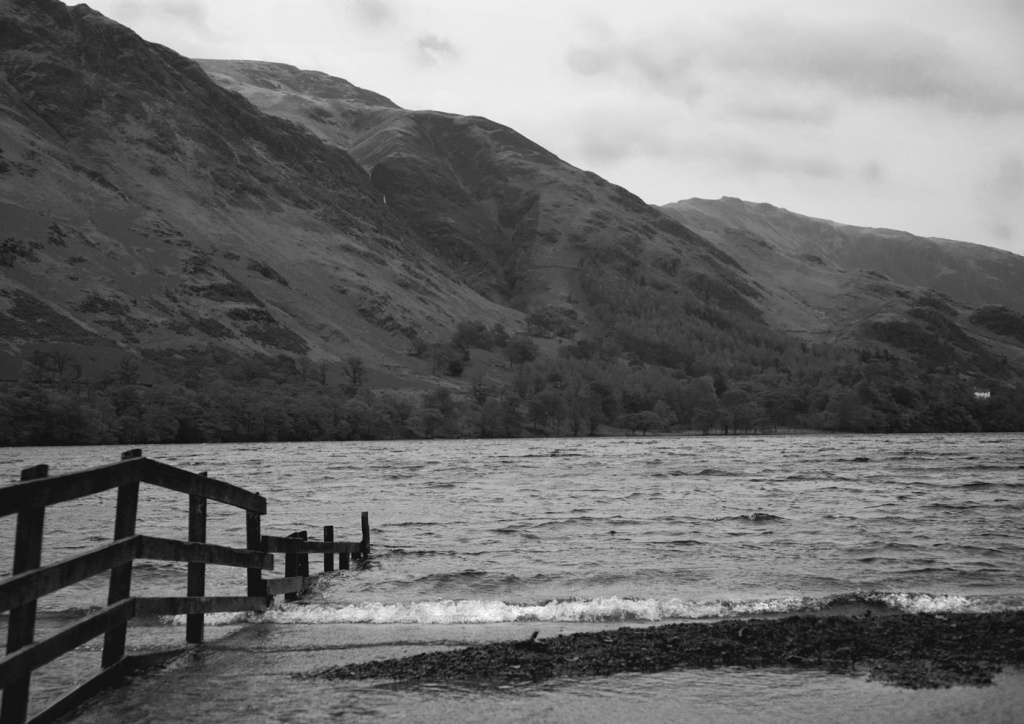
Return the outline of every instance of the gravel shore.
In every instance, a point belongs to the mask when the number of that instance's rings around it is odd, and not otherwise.
[[[328,668],[304,675],[322,679],[453,680],[542,680],[558,677],[579,677],[631,672],[656,672],[676,668],[759,667],[786,667],[818,669],[840,674],[867,675],[872,679],[908,688],[933,688],[960,685],[988,685],[1003,666],[1024,667],[1024,611],[983,614],[914,614],[850,616],[795,616],[779,619],[731,620],[709,623],[685,623],[646,627],[633,627],[492,644]]]

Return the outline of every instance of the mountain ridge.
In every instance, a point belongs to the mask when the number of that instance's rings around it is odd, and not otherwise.
[[[626,429],[774,429],[781,425],[844,430],[971,429],[997,417],[971,402],[974,385],[1014,391],[1024,370],[1024,317],[1010,297],[988,297],[973,288],[1006,271],[983,272],[990,251],[960,258],[955,279],[923,276],[912,260],[928,240],[897,239],[909,252],[879,251],[886,236],[746,202],[682,202],[664,209],[567,162],[508,127],[485,118],[402,109],[382,95],[322,73],[264,61],[187,60],[82,6],[8,0],[0,4],[0,26],[9,40],[0,51],[0,331],[0,377],[32,382],[10,392],[17,401],[58,385],[61,403],[119,423],[82,423],[96,439],[137,436],[176,440],[384,436],[403,434],[516,434],[528,420],[535,431],[593,431],[606,424]],[[115,412],[74,393],[58,361],[72,354]],[[973,302],[941,290],[940,280],[974,291]],[[48,419],[44,440],[72,433]],[[189,409],[166,412],[175,396],[195,402]],[[384,390],[422,393],[410,402]],[[160,392],[142,393],[141,380]]]
[[[732,230],[740,229],[774,245],[780,251],[795,255],[817,255],[840,268],[868,270],[884,274],[894,281],[912,287],[927,287],[974,305],[1004,305],[1018,312],[1024,312],[1024,258],[1011,252],[969,242],[931,237],[920,237],[905,231],[856,226],[807,216],[770,205],[724,197],[718,200],[691,199],[661,206],[667,213],[699,230],[710,239],[720,239]],[[901,244],[889,243],[896,238]]]

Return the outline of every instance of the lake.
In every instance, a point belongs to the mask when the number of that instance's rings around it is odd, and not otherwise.
[[[229,659],[232,646],[261,630],[259,651],[291,672],[376,653],[416,651],[544,631],[544,635],[601,627],[829,610],[990,611],[1024,608],[1024,544],[1020,523],[1024,506],[1024,435],[971,435],[699,437],[659,437],[149,446],[146,456],[241,486],[269,499],[263,532],[279,536],[332,523],[340,540],[358,540],[360,511],[369,511],[373,552],[368,568],[329,574],[303,602],[277,605],[263,616],[209,615],[210,650]],[[688,685],[685,706],[692,708],[700,690],[723,687],[719,673],[672,672],[656,677],[619,676],[606,680],[512,692],[423,687],[397,691],[360,686],[374,702],[347,710],[349,719],[392,717],[413,696],[416,711],[440,713],[476,701],[493,720],[501,697],[577,712],[587,687],[622,702],[650,686],[665,692],[664,677],[707,678],[706,683]],[[113,494],[56,506],[46,517],[44,563],[99,545],[113,532]],[[21,468],[47,462],[51,475],[117,461],[120,448],[6,448],[0,454],[0,480],[17,481]],[[181,539],[187,529],[187,499],[143,486],[137,532]],[[44,627],[105,603],[106,581],[100,578],[44,598],[39,604]],[[751,695],[773,701],[784,691],[856,685],[839,677],[778,672],[742,673]],[[136,562],[132,591],[139,595],[185,595],[184,564]],[[241,511],[210,503],[209,542],[242,546],[245,520]],[[128,644],[142,649],[172,634],[179,646],[184,638],[182,621],[162,620],[131,627]],[[244,595],[244,571],[210,568],[207,595]],[[0,566],[9,571],[14,520],[0,520]],[[40,687],[65,680],[79,665],[57,662],[39,675]],[[743,705],[714,716],[744,720]],[[222,705],[220,721],[240,720],[240,713]],[[877,701],[880,686],[857,680]],[[293,661],[282,653],[296,648],[306,656]],[[162,721],[159,706],[146,720]],[[763,706],[746,713],[764,718]],[[670,710],[650,711],[655,720]]]

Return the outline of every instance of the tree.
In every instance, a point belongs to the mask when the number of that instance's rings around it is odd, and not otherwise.
[[[116,370],[116,379],[122,385],[133,385],[138,383],[140,375],[140,369],[139,364],[129,357],[125,356],[121,360]]]
[[[538,431],[540,425],[550,428],[557,434],[561,422],[566,416],[566,405],[561,393],[557,390],[549,388],[541,391],[531,397],[528,401],[528,411],[533,424],[534,431]]]
[[[408,354],[418,358],[422,358],[427,355],[431,348],[431,345],[427,341],[420,337],[416,336],[410,340],[410,349]]]
[[[470,393],[477,405],[482,406],[491,396],[492,392],[490,388],[484,381],[482,374],[477,374],[472,379]]]
[[[536,360],[538,353],[538,346],[528,336],[520,334],[510,339],[505,348],[506,355],[510,362],[515,365],[519,365]]]
[[[446,368],[446,375],[453,377],[460,377],[463,373],[465,368],[463,360],[460,358],[451,358],[447,361]]]
[[[463,354],[459,349],[449,344],[439,343],[430,346],[432,366],[431,374],[436,375],[439,369],[452,376],[459,376],[464,368],[463,361]],[[457,374],[453,374],[453,370],[458,370]]]
[[[30,377],[33,382],[42,382],[48,378],[52,380],[52,371],[50,355],[38,349],[34,349],[31,353],[28,363]]]
[[[69,353],[63,350],[59,349],[50,354],[50,362],[54,375],[57,380],[63,379],[64,373],[75,361],[74,357]]]
[[[451,341],[454,346],[466,349],[473,347],[489,351],[494,345],[494,337],[483,321],[459,321]]]
[[[348,379],[349,383],[349,392],[350,396],[354,395],[357,390],[362,386],[366,379],[367,375],[367,371],[363,359],[357,356],[349,356],[342,362],[342,370]]]
[[[501,348],[504,348],[508,343],[510,339],[510,335],[504,326],[499,323],[495,323],[491,329],[491,338],[494,346]]]

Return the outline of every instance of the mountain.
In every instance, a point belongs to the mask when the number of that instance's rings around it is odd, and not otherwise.
[[[480,319],[513,325],[519,316],[478,296],[444,262],[423,252],[416,232],[388,207],[362,167],[340,148],[325,144],[296,125],[262,114],[245,100],[216,86],[197,64],[142,38],[86,7],[41,0],[0,4],[3,35],[0,117],[2,242],[0,298],[5,378],[14,376],[28,346],[66,344],[82,347],[93,364],[102,367],[127,352],[198,350],[215,343],[244,354],[289,354],[333,362],[357,353],[384,369],[405,357],[408,330],[445,334],[468,308]]]
[[[661,308],[664,316],[715,320],[714,327],[761,326],[755,334],[783,333],[805,339],[856,346],[886,344],[898,352],[906,347],[890,337],[904,327],[931,346],[958,347],[962,354],[945,355],[973,373],[994,366],[986,354],[975,355],[980,335],[996,354],[1021,360],[1016,344],[968,320],[972,305],[1006,305],[1018,313],[1024,309],[1015,281],[1024,270],[1024,258],[985,247],[920,239],[904,233],[861,230],[740,201],[680,202],[660,210],[682,224],[675,228],[628,192],[571,167],[513,131],[481,118],[466,118],[430,111],[411,112],[339,79],[277,63],[207,59],[199,63],[221,85],[243,95],[266,113],[301,124],[329,144],[345,148],[361,163],[392,206],[430,243],[429,250],[457,266],[480,293],[559,323],[556,328],[586,335],[611,335],[648,361],[676,366],[685,360],[694,375],[715,367],[680,345],[664,350],[665,322],[645,338],[637,334],[635,320],[611,321],[607,308],[621,304],[607,297],[636,295],[622,286],[655,287],[645,304]],[[921,303],[927,308],[933,292],[946,295],[949,314],[921,325]]]
[[[690,199],[662,206],[663,210],[736,258],[745,268],[758,269],[780,296],[789,300],[789,311],[781,321],[789,332],[810,338],[857,345],[883,343],[895,349],[923,351],[935,361],[951,350],[976,351],[991,363],[992,355],[1021,363],[1019,344],[1024,338],[1016,326],[1024,309],[1024,258],[1009,252],[964,242],[916,237],[906,232],[850,226],[798,214],[766,204],[725,197],[719,200]]]
[[[0,9],[0,373],[0,442],[351,438],[403,435],[518,434],[524,424],[537,432],[593,432],[605,424],[628,429],[775,429],[781,425],[850,430],[1003,429],[1019,424],[1004,401],[979,409],[971,392],[976,385],[1013,391],[1024,369],[1024,317],[1012,293],[1016,256],[946,241],[924,271],[912,259],[926,241],[895,233],[864,232],[742,202],[684,202],[662,210],[592,173],[574,167],[518,133],[489,119],[402,109],[382,95],[325,74],[264,61],[189,61],[80,5],[70,8],[55,0],[2,0]]]
[[[452,265],[481,295],[522,310],[559,320],[582,331],[600,332],[585,304],[579,269],[592,262],[640,270],[658,258],[671,265],[672,259],[686,260],[681,275],[688,280],[711,276],[747,300],[758,297],[729,256],[624,189],[566,163],[512,129],[483,118],[458,116],[435,111],[407,111],[379,95],[356,88],[344,80],[278,63],[243,61],[202,60],[198,62],[222,87],[240,93],[264,112],[302,125],[330,145],[345,149],[362,165],[391,208],[417,232],[425,250]]]
[[[744,249],[767,248],[789,259],[809,261],[836,269],[872,271],[884,275],[897,284],[930,289],[973,306],[1000,305],[1024,313],[1024,257],[1005,251],[966,242],[920,237],[901,231],[851,226],[801,215],[763,203],[753,203],[733,198],[716,200],[688,199],[660,207],[667,213],[735,255],[744,255]]]

